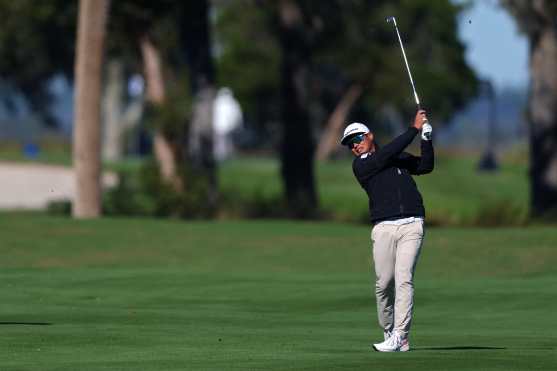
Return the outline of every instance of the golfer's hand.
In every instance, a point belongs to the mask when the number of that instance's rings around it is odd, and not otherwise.
[[[426,123],[424,123],[421,134],[421,139],[427,141],[431,140],[433,128],[432,127],[427,121]]]
[[[414,125],[413,126],[417,129],[421,131],[424,124],[425,123],[428,121],[425,110],[419,110],[416,114],[414,121]]]

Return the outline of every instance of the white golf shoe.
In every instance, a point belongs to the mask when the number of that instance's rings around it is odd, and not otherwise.
[[[409,351],[410,348],[408,338],[402,338],[395,331],[388,339],[381,343],[373,344],[373,348],[377,351],[382,352],[404,352]]]

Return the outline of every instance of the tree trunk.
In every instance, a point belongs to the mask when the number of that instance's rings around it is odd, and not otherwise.
[[[197,93],[194,99],[193,106],[193,115],[188,134],[189,145],[188,146],[189,152],[188,157],[191,165],[194,169],[196,173],[200,173],[207,177],[209,187],[208,192],[208,201],[211,206],[215,206],[217,199],[216,163],[214,153],[213,103],[216,95],[215,89],[211,86],[208,86]]]
[[[100,151],[100,136],[101,132],[100,117],[101,82],[102,66],[104,43],[108,13],[109,0],[80,0],[79,5],[75,71],[76,80],[75,115],[73,153],[74,166],[77,180],[76,197],[72,211],[74,218],[95,218],[101,214],[101,189],[100,174],[101,170]]]
[[[309,105],[310,65],[310,47],[301,9],[295,1],[289,0],[280,0],[279,5],[280,31],[280,42],[282,51],[281,72],[281,117],[283,129],[283,135],[280,149],[282,165],[281,172],[284,184],[289,210],[297,217],[304,217],[311,216],[317,208],[317,198],[314,177],[313,157],[315,148],[308,109]]]
[[[122,132],[123,132],[122,114],[123,108],[122,109],[124,90],[124,67],[122,61],[118,59],[112,59],[107,65],[107,70],[106,87],[103,101],[104,131],[102,146],[102,157],[108,161],[116,161],[121,159],[123,152]]]
[[[557,59],[557,31],[555,27],[555,18],[557,14],[557,5],[555,1],[545,0],[530,1],[526,0],[501,0],[502,4],[513,14],[523,32],[529,37],[530,45],[530,86],[528,108],[528,113],[530,144],[530,177],[531,211],[533,216],[557,219],[557,77],[555,66]]]
[[[211,52],[211,44],[209,16],[210,6],[207,0],[188,1],[184,5],[185,18],[189,21],[181,23],[181,36],[185,49],[190,81],[190,86],[193,99],[192,118],[188,133],[188,148],[186,161],[191,167],[195,176],[205,179],[207,183],[207,206],[213,210],[216,206],[218,194],[217,169],[214,152],[213,103],[216,95],[215,82],[215,74]]]
[[[363,90],[361,84],[352,84],[343,96],[335,108],[328,121],[321,137],[317,150],[317,160],[322,161],[327,160],[339,145],[339,138],[341,137],[343,124],[346,124],[346,118],[355,103],[361,95]]]
[[[531,39],[531,47],[530,66],[531,82],[529,102],[530,142],[530,165],[531,197],[532,211],[535,216],[550,216],[557,219],[557,77],[555,63],[557,59],[557,34],[554,27],[545,27],[535,39]]]
[[[140,49],[141,49],[146,79],[146,92],[147,100],[156,106],[160,106],[164,104],[165,100],[165,86],[161,59],[159,51],[148,36],[144,35],[140,40]],[[180,189],[180,181],[177,176],[175,150],[169,140],[163,134],[161,130],[156,130],[154,137],[154,152],[163,180],[173,185],[176,189]]]

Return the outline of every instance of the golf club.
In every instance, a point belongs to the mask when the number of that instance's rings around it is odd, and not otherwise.
[[[389,23],[393,23],[400,45],[402,52],[403,57],[408,74],[414,95],[415,101],[419,110],[421,110],[420,100],[419,99],[412,76],[407,58],[405,52],[405,51],[401,37],[398,28],[396,21],[396,19],[394,16],[386,17],[386,21]]]
[[[413,91],[416,103],[418,107],[418,109],[421,109],[420,102],[418,95],[416,91],[415,86],[410,69],[401,37],[398,28],[395,16],[390,16],[392,17],[387,17],[386,20],[389,23],[393,23],[400,45],[402,52],[403,57],[409,77],[410,81]]]

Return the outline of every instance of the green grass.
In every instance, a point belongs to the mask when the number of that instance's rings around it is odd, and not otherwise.
[[[551,226],[509,229],[429,228],[417,271],[416,288],[416,310],[411,343],[414,351],[404,354],[380,354],[370,351],[369,344],[380,337],[371,290],[372,272],[370,266],[369,227],[344,224],[278,221],[238,222],[186,222],[122,219],[79,221],[33,214],[0,214],[1,239],[0,308],[0,366],[7,370],[327,370],[331,369],[370,370],[547,370],[557,368],[555,325],[557,278],[557,234]]]
[[[429,222],[433,224],[452,225],[522,224],[527,220],[528,207],[528,183],[526,165],[518,163],[503,163],[498,173],[479,173],[476,169],[479,158],[472,155],[458,156],[445,153],[437,157],[435,169],[433,173],[415,178],[424,199]],[[369,220],[367,197],[352,174],[351,160],[346,160],[317,164],[316,170],[318,191],[322,208],[336,220],[345,221],[365,221]],[[282,194],[282,185],[278,160],[267,158],[246,158],[225,162],[220,169],[220,185],[224,194],[232,194],[237,199],[265,199],[280,198]]]
[[[2,161],[30,163],[29,162],[46,164],[72,166],[71,145],[58,139],[43,139],[39,144],[39,152],[36,158],[32,159],[24,156],[22,149],[22,144],[15,142],[0,142],[0,160]]]
[[[527,169],[524,157],[512,152],[506,156],[499,172],[492,174],[476,171],[479,155],[441,152],[436,158],[436,167],[433,173],[415,178],[423,196],[429,223],[436,225],[463,225],[474,226],[497,225],[519,225],[527,223],[529,203]],[[220,214],[229,217],[241,217],[250,214],[263,215],[270,210],[279,210],[279,212],[269,212],[270,216],[281,215],[283,191],[279,159],[269,157],[242,157],[222,163],[219,167],[219,184],[224,206]],[[316,163],[317,188],[322,210],[331,220],[354,222],[368,222],[368,212],[367,197],[354,178],[351,168],[351,158],[325,163]],[[71,166],[71,153],[67,144],[46,141],[37,162]],[[141,160],[131,159],[116,163],[104,164],[105,169],[137,175],[142,164]],[[4,161],[30,161],[22,156],[20,148],[15,144],[2,144],[0,148],[0,159]]]

